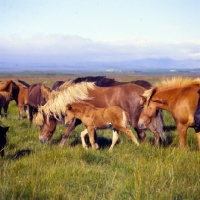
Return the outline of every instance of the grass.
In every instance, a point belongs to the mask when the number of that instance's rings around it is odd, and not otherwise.
[[[58,125],[55,133],[51,142],[44,144],[39,144],[39,128],[33,124],[30,128],[28,119],[19,120],[17,108],[12,101],[9,106],[8,119],[2,118],[1,120],[4,125],[10,126],[8,133],[7,132],[8,141],[5,147],[5,157],[0,160],[0,200],[30,199],[39,200],[49,199],[90,200],[88,199],[97,200],[110,199],[114,200],[125,199],[147,199],[151,200],[160,199],[171,199],[175,200],[184,199],[200,199],[200,194],[199,190],[200,184],[199,176],[200,160],[195,133],[192,129],[188,129],[188,146],[184,149],[179,149],[179,140],[174,121],[169,113],[164,110],[164,118],[167,137],[172,141],[166,146],[157,147],[152,144],[153,134],[147,130],[147,140],[138,147],[133,144],[131,140],[121,133],[119,141],[112,152],[108,152],[109,146],[111,142],[112,135],[111,131],[107,130],[98,131],[101,148],[97,151],[93,151],[91,148],[87,151],[81,147],[80,132],[84,128],[81,124],[73,131],[64,147],[60,147],[58,142],[65,129],[62,125]],[[21,153],[21,157],[17,158],[14,156]]]

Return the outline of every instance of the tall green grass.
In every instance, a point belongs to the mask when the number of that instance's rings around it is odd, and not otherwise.
[[[195,133],[192,129],[188,129],[188,147],[184,149],[179,149],[179,140],[174,121],[168,112],[164,112],[165,127],[167,136],[172,141],[167,145],[157,147],[152,144],[153,136],[151,132],[147,131],[147,139],[138,147],[126,136],[121,133],[119,141],[112,152],[108,152],[109,147],[113,133],[109,130],[98,131],[101,148],[95,152],[91,148],[87,151],[81,147],[80,132],[84,127],[81,125],[74,130],[67,142],[66,146],[60,147],[58,142],[65,128],[64,126],[58,125],[55,133],[51,142],[44,144],[40,144],[38,138],[39,132],[39,128],[33,124],[30,128],[28,119],[19,120],[17,108],[13,101],[9,107],[8,119],[2,118],[1,120],[4,125],[10,126],[9,132],[7,133],[8,141],[5,147],[5,157],[0,160],[0,200],[8,199],[12,200],[21,199],[67,199],[72,200],[79,199],[83,200],[122,199],[178,199],[200,199],[200,181],[199,177],[200,159]],[[20,151],[24,153],[17,160],[15,157],[16,153]]]

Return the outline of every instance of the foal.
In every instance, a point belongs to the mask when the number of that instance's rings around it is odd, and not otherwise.
[[[84,137],[88,132],[90,142],[92,146],[93,149],[98,149],[99,147],[96,141],[95,140],[95,136],[94,134],[96,129],[106,129],[112,127],[113,129],[113,136],[112,143],[109,149],[110,150],[112,150],[118,139],[118,134],[117,130],[122,132],[129,136],[136,145],[140,145],[139,144],[137,140],[131,130],[130,131],[129,117],[128,113],[124,111],[124,110],[117,106],[112,106],[105,108],[98,108],[89,103],[82,101],[77,102],[71,103],[66,105],[65,118],[65,125],[68,126],[73,122],[74,118],[80,119],[85,126],[87,128],[81,134],[81,138],[83,147],[87,149],[88,148],[85,142]]]

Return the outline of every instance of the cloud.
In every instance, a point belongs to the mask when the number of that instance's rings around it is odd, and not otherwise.
[[[31,38],[22,38],[16,35],[13,35],[7,38],[0,38],[0,52],[1,58],[8,59],[10,54],[13,56],[12,59],[19,59],[26,58],[25,61],[31,58],[36,60],[42,60],[58,62],[81,62],[85,61],[98,62],[113,62],[128,61],[136,59],[153,58],[169,58],[177,60],[182,59],[200,59],[200,41],[190,41],[179,43],[157,43],[144,40],[127,41],[115,42],[109,42],[93,41],[88,38],[83,38],[79,36],[49,35],[35,35]]]

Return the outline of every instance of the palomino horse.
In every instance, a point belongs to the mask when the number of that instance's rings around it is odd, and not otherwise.
[[[175,77],[170,80],[163,81],[154,86],[152,89],[145,91],[143,95],[143,99],[141,103],[143,104],[143,108],[139,119],[138,126],[142,129],[146,128],[151,121],[154,116],[156,112],[159,108],[167,110],[171,113],[176,123],[178,132],[180,137],[180,147],[186,147],[186,141],[187,131],[188,127],[193,127],[195,128],[199,149],[200,147],[200,127],[195,126],[194,119],[194,114],[198,103],[199,97],[198,92],[200,88],[200,78],[192,79],[180,77]]]
[[[86,130],[81,133],[81,138],[83,147],[87,149],[88,148],[86,144],[84,139],[86,134],[90,135],[89,136],[89,139],[93,149],[98,149],[99,147],[97,143],[97,141],[95,141],[95,130],[100,129],[113,128],[113,136],[112,143],[109,150],[112,150],[118,139],[118,131],[120,131],[124,133],[129,136],[136,145],[140,145],[130,129],[130,119],[129,114],[117,106],[111,106],[104,108],[98,108],[91,104],[83,101],[77,101],[79,102],[74,102],[66,105],[65,118],[65,122],[66,126],[69,126],[72,122],[73,124],[74,119],[80,119],[86,128]]]
[[[0,115],[2,115],[1,112],[2,107],[4,111],[4,115],[7,119],[7,116],[8,106],[10,102],[13,98],[13,93],[18,92],[19,90],[19,89],[16,85],[12,80],[8,80],[6,81],[0,82]]]
[[[87,101],[97,107],[104,108],[110,106],[119,106],[124,110],[129,113],[130,117],[131,123],[137,133],[139,138],[141,141],[145,139],[146,135],[144,131],[139,129],[137,124],[142,107],[140,104],[141,95],[144,93],[145,89],[142,87],[135,84],[129,83],[116,86],[112,87],[103,87],[93,86],[93,88],[89,87],[87,82],[80,82],[80,83],[69,85],[65,88],[63,85],[63,89],[58,91],[51,91],[49,99],[45,105],[40,107],[37,114],[35,119],[35,123],[40,126],[40,133],[39,138],[42,143],[50,140],[56,128],[56,119],[62,120],[65,112],[65,107],[66,103],[70,103],[78,100],[76,99]],[[160,115],[155,115],[154,119],[150,125],[149,124],[149,129],[154,133],[155,139],[155,143],[158,144],[160,138],[165,141],[165,136],[163,130],[163,123]],[[64,145],[69,135],[75,127],[82,122],[79,120],[75,120],[66,130],[62,137],[61,145]],[[83,91],[86,90],[86,93]]]

